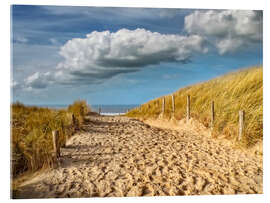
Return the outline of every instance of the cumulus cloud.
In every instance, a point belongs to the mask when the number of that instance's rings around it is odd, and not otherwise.
[[[86,38],[81,39],[79,38],[68,41],[61,49],[60,54],[64,57],[65,61],[59,64],[57,68],[70,69],[71,71],[82,70],[86,70],[92,73],[98,71],[103,68],[114,68],[114,67],[131,69],[133,67],[140,68],[148,65],[157,64],[162,62],[181,61],[185,61],[191,57],[192,52],[196,51],[201,52],[206,52],[207,50],[204,44],[204,40],[202,37],[195,35],[191,36],[169,35],[162,34],[155,32],[148,31],[144,29],[129,30],[125,29],[122,29],[115,33],[110,33],[109,31],[99,32],[94,32],[87,34]]]
[[[41,89],[46,88],[48,84],[50,84],[54,83],[55,79],[51,72],[41,73],[37,72],[32,75],[28,77],[24,80],[26,88],[27,87],[35,88],[37,89]]]
[[[37,72],[25,79],[22,86],[29,89],[43,89],[52,84],[74,85],[77,84],[98,84],[119,74],[134,72],[142,70],[148,66],[171,62],[190,63],[193,53],[204,53],[208,52],[209,42],[215,46],[220,54],[223,54],[240,50],[245,49],[250,46],[257,45],[262,43],[262,11],[224,10],[211,10],[203,11],[195,11],[185,17],[184,29],[189,35],[163,34],[142,29],[131,30],[125,29],[121,29],[116,32],[105,31],[101,32],[95,31],[86,35],[85,38],[74,38],[66,42],[60,49],[59,54],[62,58],[60,63],[57,64],[54,70],[45,73]],[[51,38],[50,40],[52,44],[58,43],[55,39]],[[20,39],[22,43],[26,39]]]
[[[42,74],[37,72],[25,80],[26,85],[35,88],[45,88],[49,83],[72,84],[94,84],[99,83],[116,75],[131,72],[138,71],[150,65],[159,64],[163,62],[178,62],[187,63],[194,52],[206,53],[208,50],[203,37],[196,35],[185,36],[162,34],[141,29],[132,30],[122,29],[114,33],[108,31],[100,32],[95,31],[89,34],[84,38],[76,38],[69,40],[66,44],[61,47],[59,54],[63,57],[63,61],[58,64],[55,72],[49,72]]]
[[[261,42],[262,40],[262,12],[258,11],[230,10],[212,10],[208,11],[196,11],[189,15],[185,17],[185,30],[190,34],[195,34],[207,37],[217,48],[220,54],[224,54],[228,52],[236,51]]]
[[[13,93],[17,93],[16,94],[22,90],[26,90],[26,87],[25,89],[24,84],[13,79],[12,79],[11,83],[10,86],[11,84],[11,89]]]
[[[21,86],[20,85],[17,81],[12,80],[11,84],[11,88],[16,89],[17,89]]]

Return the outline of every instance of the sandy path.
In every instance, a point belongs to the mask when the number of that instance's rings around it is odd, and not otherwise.
[[[61,149],[62,157],[60,166],[45,173],[40,174],[30,180],[23,183],[19,194],[20,198],[76,197],[111,196],[134,196],[177,195],[220,194],[235,194],[262,193],[262,160],[252,155],[233,149],[229,146],[216,141],[207,136],[186,129],[182,130],[174,130],[160,129],[129,118],[121,117],[99,117],[91,116],[84,128],[84,132],[78,133],[68,140],[66,147]]]

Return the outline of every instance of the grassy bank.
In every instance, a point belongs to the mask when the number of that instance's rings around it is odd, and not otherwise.
[[[217,136],[221,134],[225,135],[229,139],[236,139],[238,131],[239,110],[244,110],[246,114],[245,119],[245,134],[240,144],[243,146],[248,147],[253,145],[262,140],[263,134],[263,71],[262,67],[253,67],[230,73],[225,75],[203,83],[197,84],[180,89],[173,93],[175,100],[175,118],[178,120],[182,119],[186,117],[186,101],[187,95],[190,95],[191,103],[191,117],[197,119],[207,127],[210,125],[210,115],[211,111],[210,106],[213,100],[215,103],[215,124],[213,134]],[[158,118],[161,112],[162,101],[162,97],[161,97],[148,102],[133,110],[127,113],[127,116],[145,119],[151,118],[153,119]],[[171,95],[165,95],[165,112],[164,117],[168,119],[172,117],[172,106]]]
[[[51,167],[53,164],[53,156],[52,152],[53,148],[52,137],[52,130],[59,130],[60,142],[61,147],[65,143],[66,139],[71,136],[74,132],[82,123],[85,116],[90,110],[90,108],[85,101],[80,101],[75,101],[75,102],[66,109],[57,110],[46,108],[32,107],[28,107],[20,103],[15,103],[11,105],[11,113],[12,117],[11,129],[12,141],[11,145],[12,149],[12,176],[14,178],[23,173],[37,171],[38,169]],[[72,114],[76,117],[72,119]]]

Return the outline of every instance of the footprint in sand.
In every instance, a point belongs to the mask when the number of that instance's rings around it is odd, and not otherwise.
[[[89,131],[79,132],[68,140],[67,147],[61,149],[64,155],[61,159],[61,164],[58,168],[50,170],[22,183],[20,187],[18,198],[51,197],[69,197],[122,196],[143,196],[166,195],[188,195],[209,194],[262,193],[262,160],[255,158],[250,154],[244,154],[210,138],[185,129],[173,130],[167,130],[148,125],[126,117],[88,116],[85,126]]]

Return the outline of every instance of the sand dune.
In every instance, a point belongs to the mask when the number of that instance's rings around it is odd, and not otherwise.
[[[18,196],[20,198],[78,197],[91,197],[98,196],[102,197],[119,196],[147,196],[170,195],[193,195],[216,194],[240,194],[259,193],[263,192],[262,180],[263,176],[262,163],[262,158],[242,151],[233,149],[227,144],[211,138],[200,129],[197,131],[191,128],[187,124],[179,123],[179,127],[172,130],[157,128],[136,120],[120,116],[110,117],[89,116],[83,130],[72,137],[68,140],[65,148],[61,148],[62,155],[59,167],[40,174],[22,184]],[[147,122],[153,126],[155,123]]]

